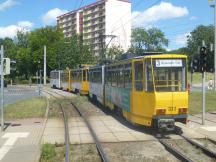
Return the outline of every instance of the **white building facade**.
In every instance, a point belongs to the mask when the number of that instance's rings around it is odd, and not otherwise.
[[[101,48],[116,46],[122,48],[125,52],[130,48],[131,36],[131,4],[129,0],[101,0],[96,2],[65,14],[58,17],[57,22],[58,26],[62,29],[65,37],[71,37],[73,33],[83,34],[83,43],[90,45],[91,50],[96,54],[100,54]]]

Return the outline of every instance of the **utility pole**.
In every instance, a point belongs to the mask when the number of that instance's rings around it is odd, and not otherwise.
[[[214,90],[216,90],[216,8],[214,3],[213,5],[210,6],[214,8]]]
[[[101,51],[101,58],[103,61],[104,57],[106,59],[105,53],[109,45],[116,36],[114,35],[105,35],[101,34],[99,37],[100,41]],[[110,38],[110,40],[107,44],[105,43],[105,47],[104,49],[104,45],[103,38],[105,38],[105,41],[106,43],[106,38]]]
[[[46,44],[44,47],[44,85],[46,85],[46,65],[47,67],[46,62]]]
[[[215,4],[212,4],[209,6],[213,7],[214,11],[214,90],[216,90],[216,9]]]
[[[203,42],[202,40],[202,47],[200,49],[200,61],[202,76],[202,125],[205,125],[205,111],[206,107],[204,106],[206,106],[205,99],[206,101],[205,86],[205,73],[207,64],[206,60],[207,62],[207,50],[205,44],[204,40]]]
[[[4,74],[4,68],[3,70],[4,66],[4,48],[2,44],[1,47],[1,131],[4,131],[4,76],[3,72]]]
[[[192,59],[190,64],[191,72],[191,90],[192,92],[193,82],[193,71],[194,73],[193,66],[193,59]]]
[[[39,96],[41,96],[41,89],[42,77],[42,73],[41,75],[42,70],[39,70],[40,83],[39,84]]]

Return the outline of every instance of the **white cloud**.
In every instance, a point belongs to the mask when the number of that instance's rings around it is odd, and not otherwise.
[[[45,26],[46,25],[52,25],[56,23],[57,17],[68,12],[67,10],[62,10],[58,8],[54,8],[54,9],[49,10],[47,13],[42,16],[42,20]]]
[[[34,24],[32,22],[26,21],[21,21],[19,22],[15,25],[11,25],[3,27],[0,26],[0,38],[6,38],[4,37],[14,38],[16,36],[17,32],[18,31],[22,30],[23,31],[30,31],[32,28]]]
[[[190,20],[196,20],[198,18],[194,16],[192,16],[191,15]]]
[[[189,12],[187,8],[185,7],[175,6],[172,4],[168,2],[162,2],[158,5],[156,5],[142,12],[136,11],[135,10],[132,14],[132,22],[133,26],[137,27],[140,26],[148,26],[148,25],[161,20],[165,20],[168,19],[181,17],[189,14]]]
[[[166,52],[167,50],[168,52],[173,50],[169,48],[166,48]]]
[[[19,3],[13,0],[6,0],[5,2],[1,3],[0,4],[0,11],[5,11],[7,9],[19,4]]]
[[[190,33],[186,33],[176,36],[175,41],[174,41],[176,45],[181,46],[185,46],[187,42],[187,37],[190,36]]]
[[[24,28],[31,29],[32,28],[34,24],[32,22],[28,21],[21,21],[17,23],[18,26]]]

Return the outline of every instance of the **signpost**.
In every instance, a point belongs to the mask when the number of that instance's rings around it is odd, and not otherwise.
[[[3,76],[4,70],[4,65],[3,67],[4,59],[4,49],[2,44],[1,47],[1,131],[4,131],[4,74]]]
[[[47,49],[45,45],[44,47],[44,85],[46,85],[46,53]]]
[[[207,65],[207,49],[205,45],[205,43],[203,40],[202,47],[200,49],[200,66],[202,74],[202,125],[205,125],[205,96],[206,98],[205,93],[205,73]]]

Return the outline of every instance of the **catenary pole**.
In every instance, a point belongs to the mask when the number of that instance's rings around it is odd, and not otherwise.
[[[214,3],[213,7],[214,5],[214,90],[216,90],[216,8]]]
[[[205,89],[205,69],[206,68],[202,67],[202,125],[205,125],[205,118],[206,104],[206,95],[205,92],[206,94]],[[205,41],[202,41],[202,46],[205,47]]]
[[[4,66],[3,67],[4,59],[4,48],[2,44],[1,46],[1,131],[4,131],[4,74],[3,76],[4,68],[3,70]]]
[[[44,85],[46,85],[46,65],[47,67],[46,62],[46,44],[44,47]]]

